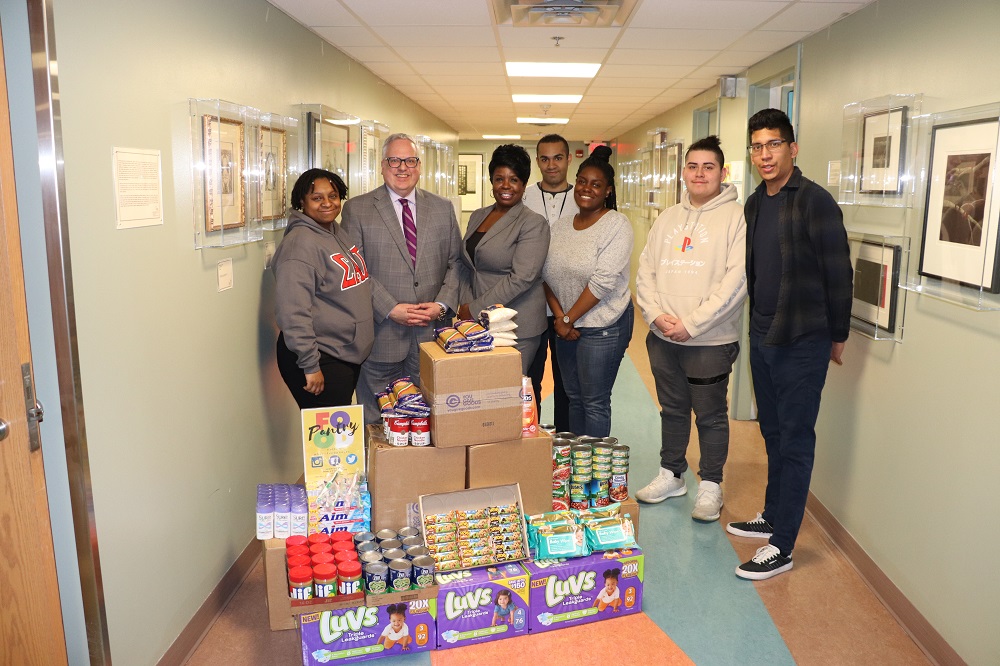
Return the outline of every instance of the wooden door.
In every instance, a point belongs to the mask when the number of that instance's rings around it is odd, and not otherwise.
[[[67,664],[67,659],[55,565],[41,449],[32,450],[22,369],[27,366],[30,375],[30,353],[15,190],[8,101],[3,54],[0,48],[0,420],[6,423],[6,433],[0,441],[0,664]],[[33,401],[33,390],[27,391]]]

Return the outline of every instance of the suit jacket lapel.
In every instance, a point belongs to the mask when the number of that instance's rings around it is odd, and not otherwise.
[[[413,265],[400,224],[399,219],[395,212],[394,205],[387,186],[383,185],[381,190],[376,196],[375,208],[379,213],[390,235],[395,242],[406,264],[413,269]],[[420,250],[419,227],[418,223],[418,257]]]
[[[523,202],[520,202],[509,210],[498,220],[493,224],[480,241],[480,247],[489,240],[495,237],[499,232],[513,224],[519,217],[523,208]]]

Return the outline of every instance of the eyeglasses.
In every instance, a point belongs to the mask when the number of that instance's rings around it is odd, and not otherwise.
[[[763,149],[766,146],[769,152],[774,152],[780,149],[783,144],[788,143],[788,141],[781,139],[774,139],[776,140],[771,140],[764,143],[755,143],[748,146],[748,148],[751,154],[759,154]]]
[[[419,158],[415,157],[400,158],[398,157],[386,157],[384,160],[390,168],[397,168],[404,164],[409,168],[415,168],[420,162]]]

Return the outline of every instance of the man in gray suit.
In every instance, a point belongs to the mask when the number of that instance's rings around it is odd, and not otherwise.
[[[461,238],[453,205],[446,199],[416,188],[421,172],[416,143],[406,134],[393,134],[383,142],[381,170],[385,185],[373,191],[348,200],[343,208],[342,225],[357,241],[372,282],[375,340],[371,354],[362,366],[357,391],[368,424],[377,422],[381,417],[374,394],[385,390],[386,383],[402,376],[410,376],[414,383],[419,384],[419,343],[434,339],[434,325],[458,308],[459,268]]]

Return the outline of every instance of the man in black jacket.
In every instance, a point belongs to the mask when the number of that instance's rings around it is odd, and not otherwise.
[[[739,577],[755,580],[767,579],[792,568],[792,551],[804,513],[815,453],[815,425],[830,360],[840,365],[849,330],[853,274],[847,237],[839,207],[828,191],[803,176],[793,162],[798,150],[789,118],[777,109],[766,109],[755,114],[748,122],[751,158],[763,181],[746,202],[747,248],[746,268],[751,309],[750,328],[750,360],[760,426],[768,458],[768,478],[763,512],[751,521],[729,523],[726,531],[739,536],[769,539],[769,543],[735,571]]]

